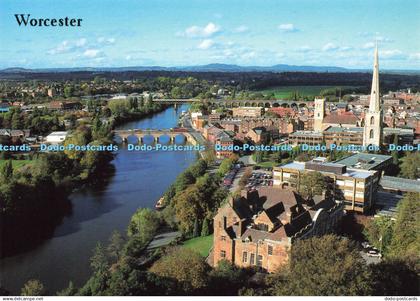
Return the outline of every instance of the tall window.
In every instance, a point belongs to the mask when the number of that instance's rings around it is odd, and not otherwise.
[[[273,246],[272,245],[268,245],[268,255],[273,255]]]
[[[369,135],[370,139],[373,139],[374,137],[374,131],[375,130],[371,129]]]
[[[257,265],[258,266],[262,266],[263,255],[262,257],[262,255],[258,255],[257,260],[256,266]]]
[[[226,236],[222,235],[224,236],[221,236],[221,241],[226,241]]]
[[[248,257],[248,253],[247,252],[243,252],[242,262],[245,263],[247,262]]]
[[[251,253],[250,256],[250,264],[254,264],[255,262],[255,254]]]
[[[220,251],[220,256],[221,258],[225,258],[226,256],[226,252],[223,250]]]
[[[370,120],[370,125],[374,125],[375,121],[375,119],[373,115]]]

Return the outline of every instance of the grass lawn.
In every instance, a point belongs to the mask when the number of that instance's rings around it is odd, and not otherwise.
[[[260,91],[258,91],[264,93],[262,94],[274,93],[276,99],[287,99],[291,97],[292,93],[292,92],[297,91],[300,97],[314,97],[319,95],[321,91],[322,90],[330,88],[352,88],[352,86],[280,86],[278,87],[274,87],[267,89],[265,89]]]
[[[263,161],[265,162],[261,162],[256,165],[260,166],[261,168],[265,168],[274,167],[279,165],[281,164],[276,161]]]
[[[211,248],[213,244],[213,235],[208,235],[210,236],[192,238],[188,240],[183,243],[183,247],[191,249],[199,253],[202,257],[207,257]]]
[[[18,169],[23,166],[32,162],[32,160],[12,160],[12,165],[14,169]],[[0,160],[0,169],[5,163],[9,160]]]

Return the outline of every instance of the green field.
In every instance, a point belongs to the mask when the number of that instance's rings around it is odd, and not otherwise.
[[[262,168],[272,168],[277,166],[281,164],[275,161],[263,161],[265,162],[261,162],[256,165],[260,166]]]
[[[206,257],[209,255],[209,252],[213,244],[213,235],[209,235],[209,236],[202,237],[198,237],[191,239],[188,240],[183,243],[183,247],[191,249],[199,253],[201,256]]]
[[[23,166],[32,162],[31,160],[12,160],[12,164],[14,169],[17,169]],[[0,169],[5,163],[9,160],[0,160]]]
[[[297,92],[300,97],[314,97],[319,95],[321,91],[325,89],[336,88],[354,88],[351,86],[281,86],[277,87],[273,87],[268,89],[260,90],[263,94],[267,94],[274,93],[276,99],[287,99],[291,98],[294,92]]]

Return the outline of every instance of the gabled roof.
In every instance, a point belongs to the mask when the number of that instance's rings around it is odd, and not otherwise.
[[[332,114],[328,115],[323,119],[323,123],[336,124],[349,124],[353,125],[357,123],[359,120],[359,118],[351,112],[347,112],[349,113],[341,114]]]

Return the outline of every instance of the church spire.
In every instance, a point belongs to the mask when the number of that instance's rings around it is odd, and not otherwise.
[[[380,111],[380,104],[379,83],[379,70],[378,55],[378,51],[377,42],[376,44],[374,58],[374,65],[372,81],[371,93],[370,100],[369,111],[373,112],[377,112]]]

